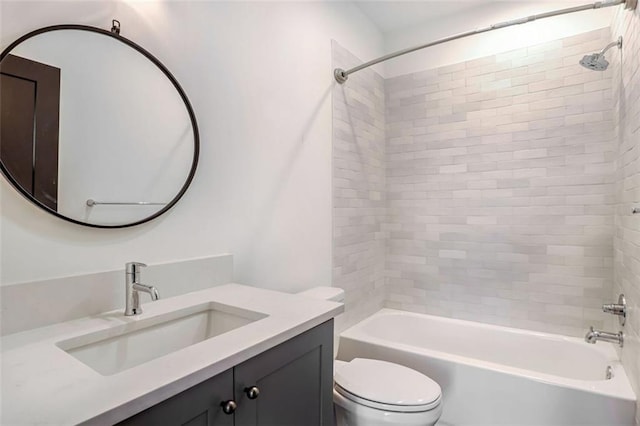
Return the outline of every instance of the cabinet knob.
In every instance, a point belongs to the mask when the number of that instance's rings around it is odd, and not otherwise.
[[[237,406],[236,402],[232,400],[227,400],[229,401],[224,401],[221,403],[222,409],[225,414],[233,414],[237,408]]]
[[[249,399],[257,399],[260,393],[259,388],[256,386],[252,386],[244,389],[244,391],[247,395]]]

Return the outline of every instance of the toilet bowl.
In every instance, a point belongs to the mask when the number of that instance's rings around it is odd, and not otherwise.
[[[434,426],[442,414],[442,399],[440,386],[434,381],[421,373],[404,366],[384,361],[361,358],[356,358],[348,362],[338,360],[334,361],[334,384],[333,395],[336,426]],[[310,298],[338,301],[344,300],[344,291],[334,287],[316,287],[298,294]]]
[[[415,426],[434,426],[442,414],[441,389],[437,383],[428,377],[412,369],[396,364],[378,360],[356,358],[349,362],[334,361],[334,409],[337,426],[388,426],[392,425]]]

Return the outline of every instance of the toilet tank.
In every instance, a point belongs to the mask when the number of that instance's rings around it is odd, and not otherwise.
[[[316,299],[339,302],[344,302],[344,290],[338,287],[318,286],[304,291],[296,294],[301,296]]]

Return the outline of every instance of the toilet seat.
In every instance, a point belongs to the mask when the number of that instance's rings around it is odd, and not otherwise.
[[[439,406],[441,401],[441,388],[435,381],[420,373],[407,367],[383,361],[357,358],[350,362],[337,365],[334,377],[336,385],[334,389],[342,396],[358,404],[379,410],[410,413],[429,411]]]
[[[347,391],[338,385],[333,388],[336,392],[348,400],[360,405],[379,410],[384,411],[402,413],[416,413],[430,411],[439,406],[441,401],[441,396],[430,404],[420,405],[401,405],[385,404],[359,397]]]

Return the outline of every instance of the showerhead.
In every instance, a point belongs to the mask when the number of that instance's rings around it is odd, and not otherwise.
[[[585,55],[579,62],[582,66],[588,69],[598,71],[603,71],[607,69],[609,65],[609,63],[601,53],[595,53],[590,55]]]
[[[607,69],[610,63],[606,60],[605,55],[606,51],[610,49],[611,47],[618,46],[618,48],[622,48],[622,37],[619,37],[617,41],[613,42],[608,45],[600,52],[589,55],[585,55],[579,62],[582,66],[588,69],[598,71],[603,71]]]

